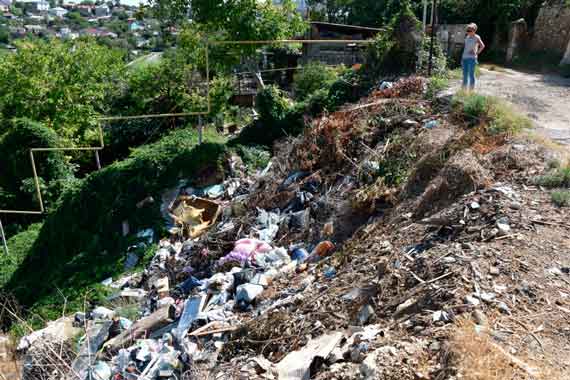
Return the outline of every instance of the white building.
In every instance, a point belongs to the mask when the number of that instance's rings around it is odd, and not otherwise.
[[[98,17],[102,17],[109,16],[110,14],[110,10],[108,6],[106,5],[100,5],[95,7],[95,16]]]
[[[24,4],[24,8],[29,11],[35,13],[43,13],[47,12],[50,8],[49,2],[46,0],[29,0],[21,2]]]
[[[56,7],[49,10],[49,14],[55,17],[62,18],[69,12],[65,9],[61,7]]]

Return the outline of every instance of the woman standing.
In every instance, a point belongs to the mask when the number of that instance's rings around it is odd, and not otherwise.
[[[478,62],[478,55],[485,49],[485,45],[479,35],[476,34],[477,26],[474,22],[467,26],[467,35],[465,39],[465,43],[462,57],[463,79],[463,88],[466,89],[468,88],[472,90],[474,89],[476,81],[475,74],[475,68]]]

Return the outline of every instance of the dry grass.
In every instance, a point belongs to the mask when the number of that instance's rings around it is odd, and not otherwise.
[[[450,340],[450,346],[447,356],[451,365],[457,373],[458,378],[465,380],[552,380],[565,378],[559,373],[548,367],[520,359],[510,354],[491,339],[487,331],[478,331],[473,322],[466,320],[460,320]]]
[[[559,166],[570,166],[570,151],[566,145],[563,145],[536,132],[536,131],[529,130],[524,133],[527,138],[531,141],[552,151],[558,156]]]

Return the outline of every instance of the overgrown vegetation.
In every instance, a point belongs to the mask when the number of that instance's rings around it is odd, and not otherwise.
[[[306,65],[294,76],[294,89],[296,98],[302,100],[313,94],[318,90],[331,85],[338,76],[337,72],[332,68],[325,65],[319,62],[314,62]]]
[[[44,123],[55,130],[61,138],[66,139],[68,144],[88,141],[96,136],[90,134],[96,122],[95,117],[109,112],[110,100],[118,93],[124,65],[122,52],[106,48],[89,39],[80,39],[62,42],[57,40],[44,41],[40,40],[19,42],[17,53],[0,57],[0,116],[6,120],[13,118],[24,117]],[[9,124],[0,124],[0,134],[5,133]]]
[[[484,126],[488,133],[497,135],[502,134],[512,135],[532,127],[532,124],[530,120],[518,112],[510,105],[498,98],[467,92],[460,92],[454,97],[453,104],[457,117],[471,126]]]
[[[163,228],[158,203],[138,209],[135,204],[150,195],[159,200],[162,189],[177,184],[180,179],[187,179],[189,183],[200,184],[207,178],[214,181],[219,180],[223,174],[220,162],[225,153],[224,140],[212,131],[206,131],[205,136],[207,143],[197,147],[197,134],[193,128],[186,128],[172,133],[153,144],[134,150],[130,157],[91,174],[65,191],[58,207],[49,214],[30,250],[19,253],[19,257],[25,257],[3,289],[11,292],[26,306],[35,305],[35,309],[41,311],[43,316],[54,317],[61,300],[56,289],[61,289],[71,303],[81,302],[86,291],[105,278],[123,272],[126,247],[139,240],[133,234],[145,228],[152,227],[158,235]],[[121,223],[126,220],[129,224],[131,233],[127,238],[121,235]],[[97,297],[101,292],[93,292],[90,296]],[[42,276],[36,275],[41,268]],[[75,305],[79,310],[81,305]]]
[[[384,76],[417,73],[427,73],[431,43],[430,39],[425,36],[421,29],[421,24],[405,1],[399,11],[388,24],[387,31],[376,36],[374,42],[367,50],[365,70],[369,80]],[[447,60],[438,42],[434,40],[432,67],[432,74],[444,75],[447,65]]]
[[[30,147],[40,147],[53,148],[61,146],[61,140],[53,129],[48,128],[41,123],[32,121],[28,119],[15,119],[5,123],[4,128],[8,131],[0,139],[0,209],[23,210],[40,210],[31,163],[30,152]],[[73,180],[73,168],[63,153],[57,152],[36,152],[34,159],[44,204],[48,210],[53,209],[60,194]],[[4,219],[8,236],[12,235],[31,222],[39,220],[38,218],[24,215],[10,215]]]
[[[551,198],[554,204],[560,207],[569,207],[570,205],[570,190],[556,190],[551,193]]]
[[[536,179],[536,183],[543,187],[550,188],[556,188],[565,187],[570,188],[570,165],[565,167],[557,167],[552,169],[547,173],[541,176]]]

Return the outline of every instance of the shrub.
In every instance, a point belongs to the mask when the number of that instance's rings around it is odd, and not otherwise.
[[[268,164],[271,158],[270,152],[262,147],[258,146],[248,146],[238,145],[236,148],[237,153],[241,158],[245,166],[251,171],[256,171],[254,170],[265,168]]]
[[[440,76],[444,76],[446,72],[448,64],[447,63],[447,59],[439,42],[436,38],[433,45],[432,60],[432,75]],[[420,64],[418,68],[417,67],[417,72],[421,74],[427,75],[428,71],[429,64],[429,60],[431,45],[431,38],[427,36],[423,36],[421,44],[421,48],[419,52],[419,60]]]
[[[570,190],[557,190],[552,192],[551,197],[553,203],[559,207],[566,207],[570,206]]]
[[[437,75],[429,78],[427,86],[426,97],[428,99],[434,99],[437,95],[437,94],[446,89],[449,85],[449,79],[447,75]]]
[[[42,226],[41,224],[33,224],[28,227],[28,229],[13,236],[7,240],[8,249],[10,254],[6,255],[1,249],[2,254],[0,256],[0,286],[3,286],[25,258],[30,251],[37,237]]]
[[[231,143],[233,145],[262,145],[269,146],[276,140],[287,135],[297,135],[304,129],[303,116],[305,104],[296,105],[280,90],[274,86],[268,86],[258,93],[256,100],[256,107],[259,114],[259,119],[252,124],[246,127],[241,131],[240,136]]]
[[[30,147],[52,148],[60,146],[60,139],[54,130],[46,127],[43,124],[26,119],[15,119],[7,123],[7,133],[0,138],[0,209],[27,210],[39,210],[38,202],[30,157]],[[62,152],[56,151],[49,152],[35,152],[34,159],[44,204],[48,210],[53,209],[62,191],[73,179],[73,169]],[[25,226],[33,222],[38,221],[38,217],[26,215],[9,215],[4,220],[7,226],[7,234],[11,235],[19,230],[21,226]]]
[[[293,85],[296,97],[301,100],[305,99],[319,89],[327,87],[334,82],[338,75],[333,68],[327,66],[319,62],[310,62],[294,75],[294,81]]]
[[[392,19],[385,33],[380,33],[376,36],[374,41],[367,50],[365,68],[369,80],[374,81],[384,75],[397,75],[415,72],[417,69],[416,65],[418,58],[417,43],[422,40],[421,24],[410,8],[409,2],[402,5],[399,13]]]
[[[45,307],[45,312],[51,312],[60,301],[55,290],[56,286],[63,290],[70,303],[81,301],[87,288],[91,288],[105,278],[122,272],[122,265],[125,258],[123,251],[137,240],[134,236],[123,237],[121,233],[121,222],[127,219],[133,232],[150,227],[160,234],[163,224],[158,202],[140,209],[136,207],[137,202],[149,196],[159,201],[162,190],[178,183],[183,178],[194,184],[203,177],[212,176],[212,181],[220,181],[220,167],[225,151],[222,139],[209,129],[205,131],[205,139],[210,142],[197,146],[197,134],[194,129],[188,128],[175,131],[157,142],[134,150],[128,159],[113,164],[89,175],[65,191],[57,208],[48,215],[29,253],[5,286],[4,290],[13,292],[20,302],[27,306]],[[100,296],[101,292],[95,292],[92,296]],[[41,267],[42,276],[36,276]]]
[[[570,166],[565,167],[561,167],[555,168],[546,174],[536,178],[535,182],[539,185],[548,188],[556,188],[563,187],[570,188]]]
[[[472,93],[460,92],[453,98],[453,105],[456,115],[472,126],[477,125],[483,125],[489,134],[515,134],[524,129],[532,128],[532,124],[530,120],[512,108],[513,107],[504,101],[495,97],[491,97]]]

